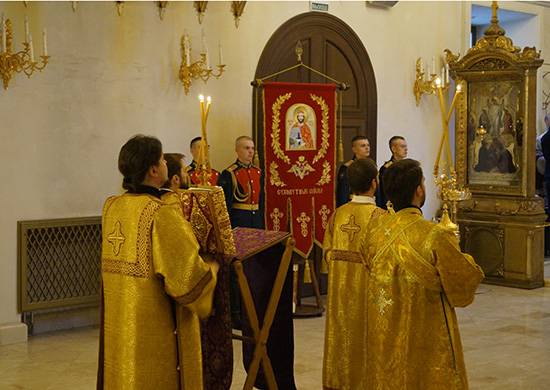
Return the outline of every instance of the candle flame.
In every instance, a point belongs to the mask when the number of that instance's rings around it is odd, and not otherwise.
[[[210,104],[212,100],[211,96],[207,96],[207,102]]]
[[[461,92],[462,88],[461,84],[458,84],[456,87],[456,91],[459,92]]]
[[[204,102],[204,97],[202,94],[198,96],[200,102]]]
[[[441,80],[438,76],[435,80],[435,83],[437,87],[440,87],[441,85]]]

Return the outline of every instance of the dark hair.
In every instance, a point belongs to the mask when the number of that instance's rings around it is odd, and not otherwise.
[[[135,191],[138,185],[142,183],[146,175],[149,168],[158,164],[162,155],[162,144],[157,138],[149,136],[140,135],[136,135],[126,142],[122,147],[119,154],[118,163],[119,170],[124,177],[122,187],[127,190],[131,191]]]
[[[377,178],[378,172],[377,167],[374,161],[368,157],[363,159],[356,159],[348,168],[347,172],[348,180],[351,192],[355,194],[361,194],[366,192],[371,188],[373,180]]]
[[[423,173],[419,162],[412,159],[404,159],[394,163],[386,169],[383,175],[383,189],[386,196],[391,202],[395,211],[398,211],[410,205],[413,199],[416,189],[422,183]]]
[[[351,141],[351,145],[353,146],[356,141],[363,140],[368,140],[367,136],[363,135],[357,135],[353,137]]]
[[[167,188],[170,187],[171,181],[174,175],[177,175],[180,179],[181,182],[183,179],[181,175],[181,170],[183,166],[182,161],[184,155],[180,153],[165,153],[163,158],[167,161],[168,178],[167,182],[163,186]]]
[[[405,140],[405,138],[401,136],[397,135],[396,136],[392,136],[389,140],[389,145],[390,151],[392,146],[392,144],[395,142],[393,141],[400,140]]]
[[[200,136],[196,136],[198,137],[193,138],[190,143],[190,148],[192,148],[195,143],[203,139],[202,138],[201,136]]]

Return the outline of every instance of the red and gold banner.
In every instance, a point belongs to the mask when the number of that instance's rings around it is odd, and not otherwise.
[[[335,203],[336,115],[336,88],[335,84],[287,83],[264,83],[264,138],[265,206],[266,228],[272,230],[286,230],[288,225],[296,242],[296,251],[304,257],[308,257],[314,242],[322,243],[329,216],[333,212]]]

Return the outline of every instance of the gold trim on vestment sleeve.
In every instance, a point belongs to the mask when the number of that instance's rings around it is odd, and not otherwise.
[[[152,232],[153,238],[153,264],[155,273],[163,277],[165,292],[174,299],[183,300],[186,306],[203,297],[204,288],[215,279],[210,268],[199,255],[199,245],[193,233],[191,225],[184,219],[181,212],[176,205],[165,205],[159,209],[154,219]]]

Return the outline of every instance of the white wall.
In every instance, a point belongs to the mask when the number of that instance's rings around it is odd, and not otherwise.
[[[48,27],[51,62],[43,73],[34,75],[30,80],[17,74],[8,91],[0,91],[0,155],[2,170],[0,193],[3,208],[0,229],[0,324],[19,321],[16,306],[16,222],[22,220],[99,215],[104,198],[119,191],[120,176],[115,165],[121,144],[137,132],[156,135],[162,140],[166,151],[188,151],[188,141],[199,133],[197,94],[202,93],[213,95],[213,104],[209,121],[209,136],[213,166],[222,170],[233,158],[233,139],[240,134],[251,134],[251,86],[258,59],[269,37],[280,25],[293,16],[308,11],[309,2],[248,2],[239,28],[235,29],[228,2],[210,2],[203,24],[212,53],[221,39],[227,70],[222,78],[207,83],[195,82],[186,97],[177,78],[179,41],[184,29],[188,30],[195,48],[200,47],[200,28],[191,2],[169,2],[164,21],[159,20],[155,2],[126,3],[123,16],[119,17],[113,2],[79,2],[76,13],[72,12],[70,3],[31,3],[26,10],[21,2],[12,3],[0,2],[0,9],[16,23],[16,44],[21,42],[24,13],[29,16],[37,50],[41,43],[40,32],[43,27]],[[467,6],[457,2],[400,2],[390,10],[366,7],[364,2],[330,2],[330,13],[344,20],[361,38],[370,56],[376,75],[378,94],[378,163],[388,158],[387,139],[398,132],[408,138],[410,157],[421,160],[426,171],[429,199],[423,211],[430,219],[437,207],[431,172],[440,135],[438,107],[434,96],[425,96],[420,107],[416,107],[412,91],[415,59],[419,56],[429,59],[446,48],[463,53],[469,28]]]

